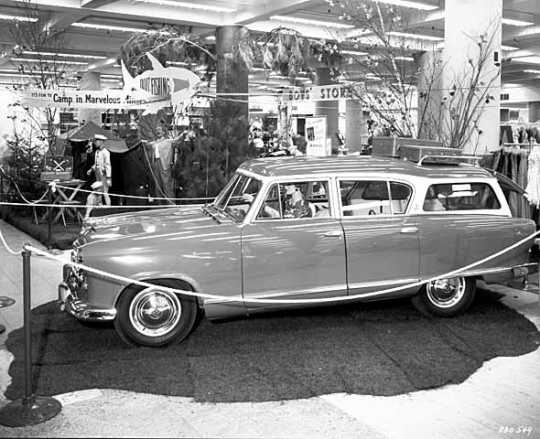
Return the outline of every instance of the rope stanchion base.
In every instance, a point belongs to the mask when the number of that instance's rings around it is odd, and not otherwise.
[[[21,427],[39,424],[55,417],[61,410],[62,406],[60,402],[52,397],[32,396],[33,397],[18,399],[13,401],[0,409],[0,424],[9,427]]]

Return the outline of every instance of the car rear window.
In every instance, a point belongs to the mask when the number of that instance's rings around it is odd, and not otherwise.
[[[351,216],[405,214],[412,194],[412,190],[408,185],[396,182],[379,181],[371,180],[344,180],[339,182],[341,195],[342,207],[343,216]]]
[[[449,183],[447,184],[438,184],[432,185],[428,188],[423,207],[423,211],[453,211],[476,210],[485,210],[500,209],[501,205],[490,185],[485,183]]]

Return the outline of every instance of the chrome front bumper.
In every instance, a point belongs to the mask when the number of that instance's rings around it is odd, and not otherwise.
[[[102,321],[111,321],[115,319],[116,315],[116,309],[102,308],[92,307],[87,303],[76,297],[74,295],[66,284],[62,282],[58,287],[58,298],[60,309],[69,313],[79,320],[88,321],[93,321],[97,322]]]

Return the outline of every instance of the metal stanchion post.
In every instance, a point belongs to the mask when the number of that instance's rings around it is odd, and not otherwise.
[[[52,206],[53,202],[52,195],[52,188],[50,185],[48,188],[48,203],[49,203],[47,219],[48,224],[47,241],[47,245],[50,249],[51,246],[52,236],[52,218],[53,210]]]
[[[31,252],[24,247],[22,252],[23,264],[23,299],[24,321],[24,340],[25,348],[24,352],[25,394],[23,398],[15,400],[0,409],[0,424],[11,427],[19,427],[38,424],[46,421],[57,415],[61,410],[61,403],[52,397],[45,397],[37,396],[33,393],[32,386],[32,356],[31,333],[31,281],[30,262]]]

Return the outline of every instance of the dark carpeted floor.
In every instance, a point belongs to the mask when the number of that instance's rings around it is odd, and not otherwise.
[[[192,397],[199,401],[261,401],[302,398],[337,392],[378,395],[392,395],[464,381],[486,360],[499,356],[518,356],[536,349],[540,343],[540,334],[532,323],[516,312],[498,303],[496,294],[479,290],[476,302],[467,314],[453,319],[427,319],[416,312],[407,300],[368,304],[350,304],[338,307],[314,309],[267,315],[219,323],[211,323],[203,319],[197,328],[183,344],[159,349],[136,348],[123,345],[112,327],[90,328],[83,326],[68,315],[57,312],[55,303],[49,303],[35,309],[33,315],[34,386],[38,394],[49,395],[90,388],[112,388],[159,394]],[[11,399],[23,396],[23,332],[20,328],[9,335],[7,347],[16,357],[10,368],[12,381],[5,395]]]

